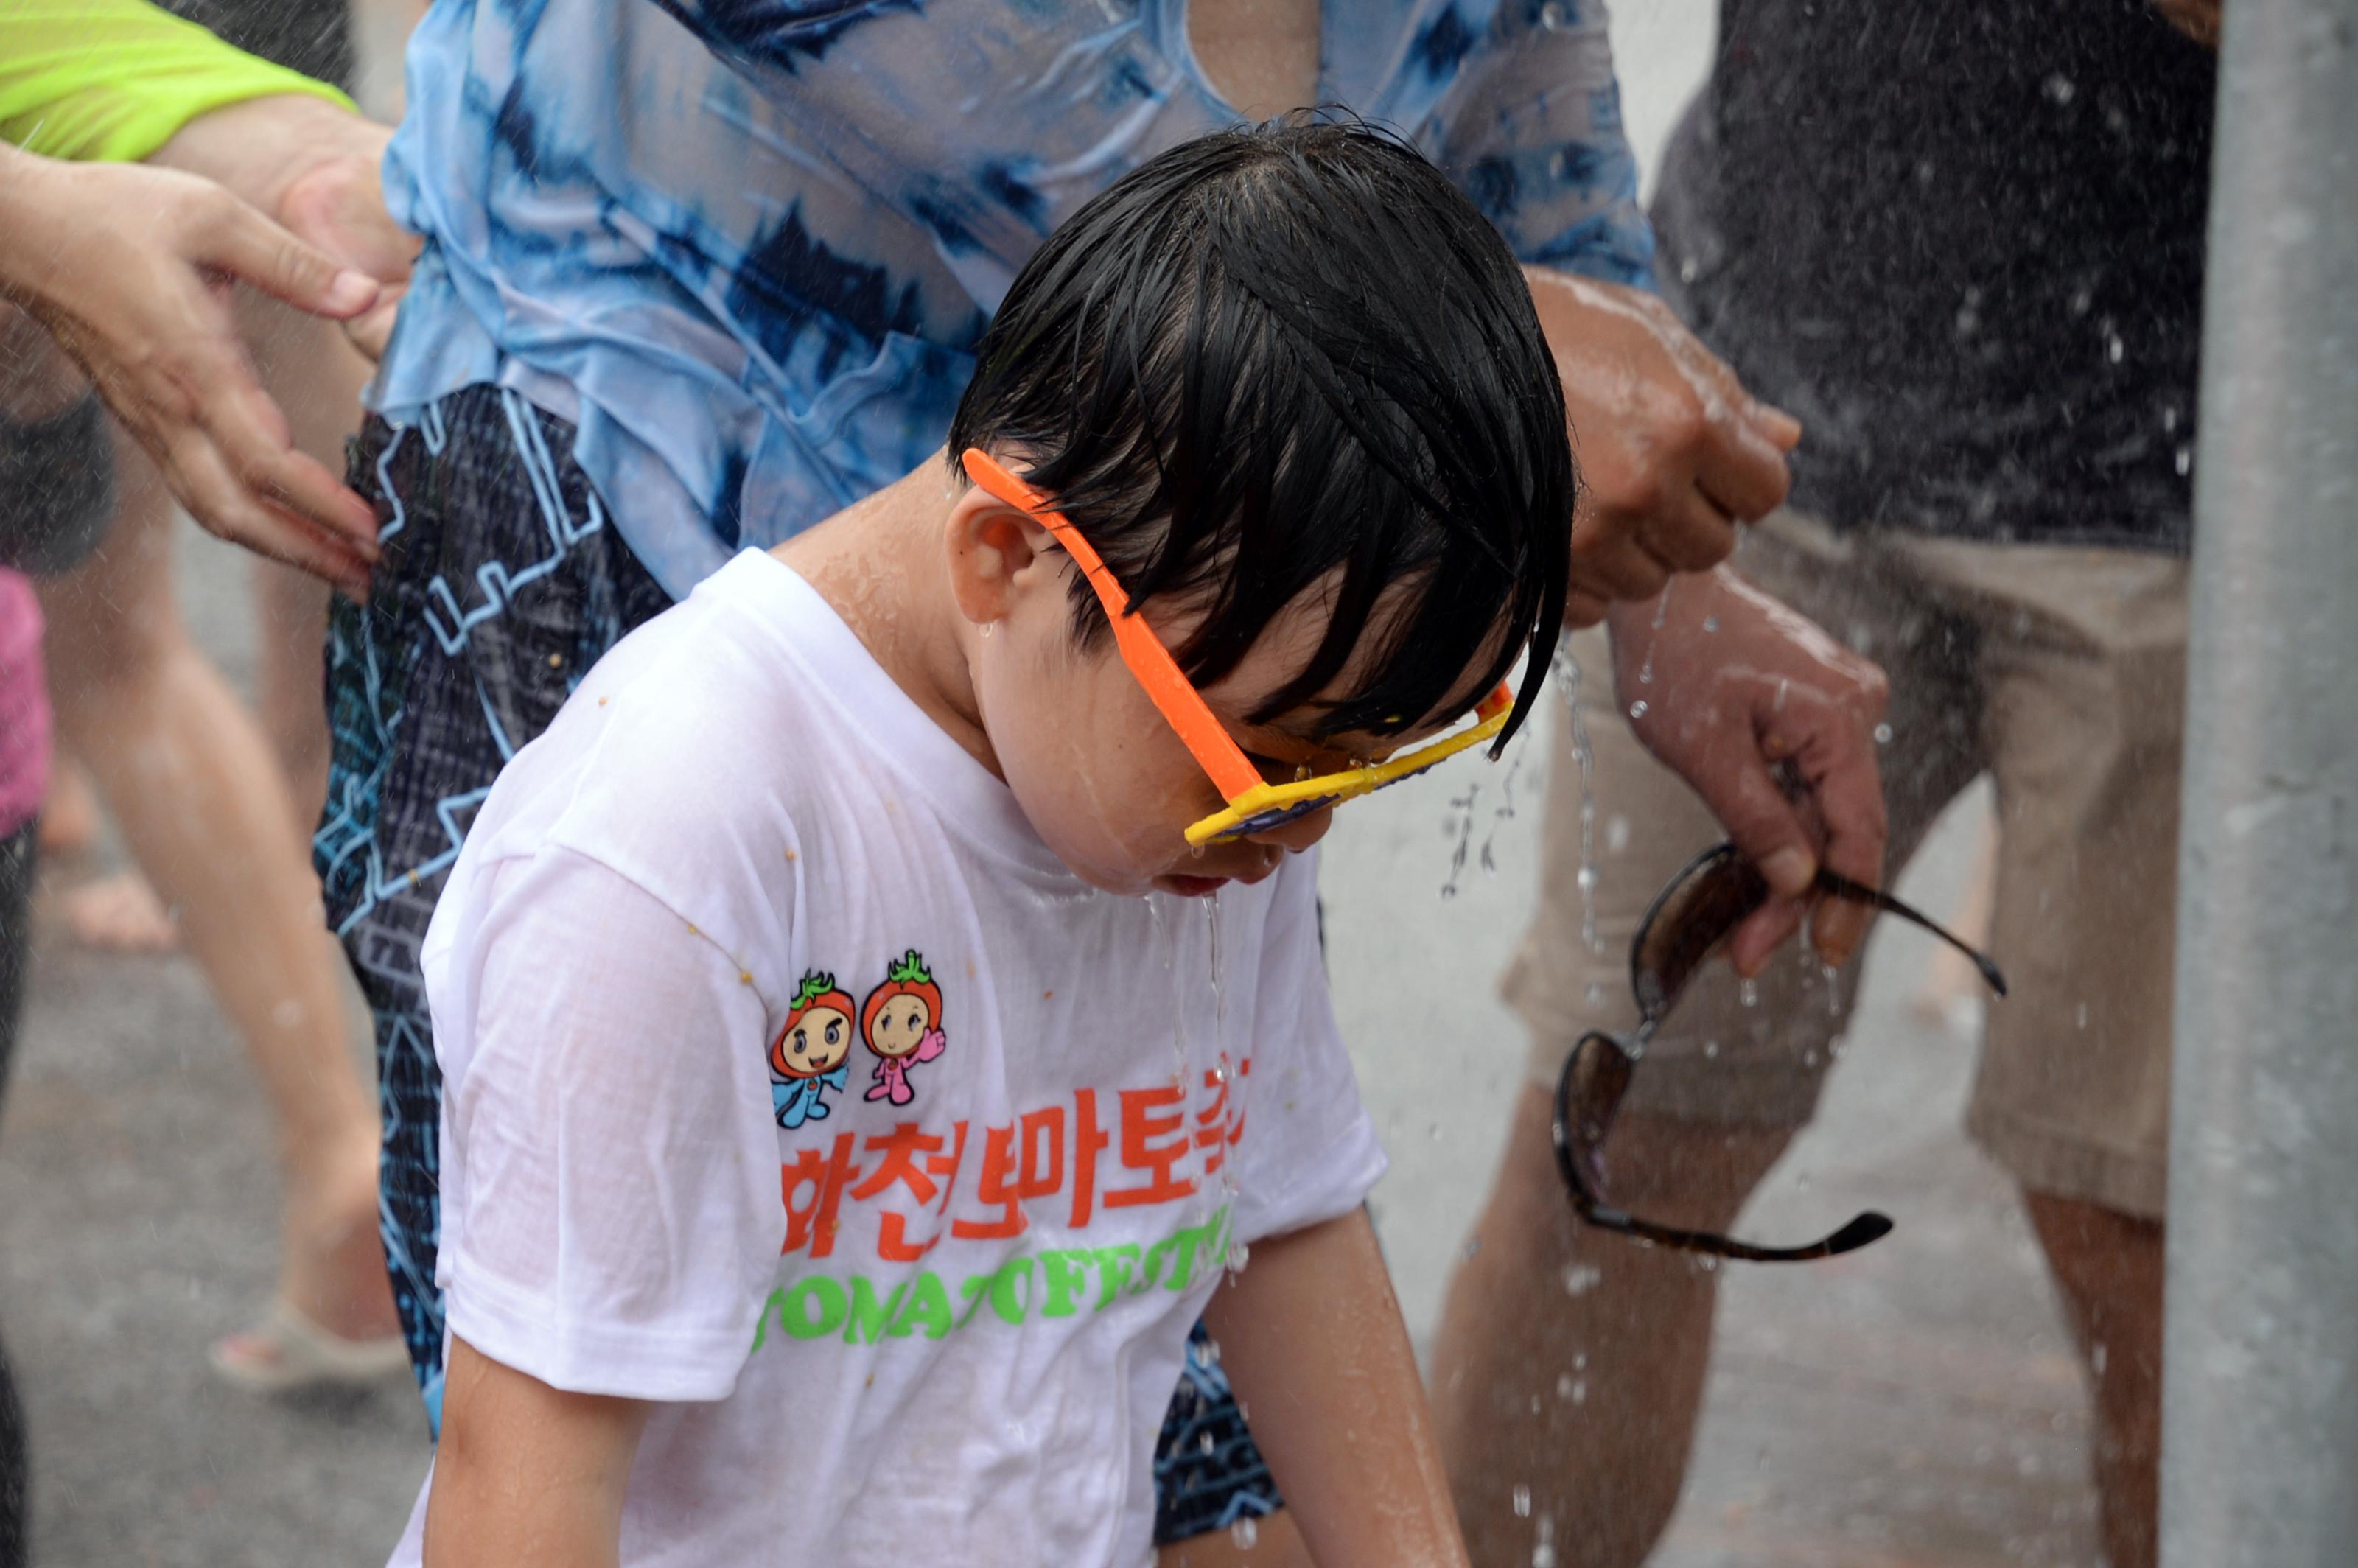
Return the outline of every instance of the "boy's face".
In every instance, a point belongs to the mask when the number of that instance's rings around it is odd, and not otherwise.
[[[1046,557],[1054,591],[1022,593],[980,648],[972,670],[981,715],[1002,774],[1032,824],[1068,869],[1092,885],[1122,894],[1156,891],[1206,896],[1228,881],[1257,882],[1273,872],[1285,854],[1306,849],[1325,835],[1334,813],[1331,806],[1249,838],[1190,849],[1184,829],[1227,803],[1122,660],[1109,635],[1080,650],[1075,643],[1065,582],[1077,568],[1057,552]],[[1283,715],[1266,727],[1243,722],[1308,663],[1325,631],[1325,612],[1308,597],[1271,624],[1236,670],[1202,694],[1243,751],[1274,781],[1339,770],[1424,740],[1442,726],[1401,735],[1309,738],[1313,711]],[[1193,615],[1165,613],[1157,604],[1145,616],[1168,646],[1179,646],[1192,629]],[[1345,690],[1357,674],[1356,660],[1336,685]]]

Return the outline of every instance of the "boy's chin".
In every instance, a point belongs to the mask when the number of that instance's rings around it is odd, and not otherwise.
[[[1206,875],[1169,873],[1153,878],[1152,883],[1153,890],[1184,897],[1210,897],[1229,883],[1230,878]]]

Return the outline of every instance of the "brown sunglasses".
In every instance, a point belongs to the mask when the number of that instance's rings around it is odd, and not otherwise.
[[[1595,1030],[1584,1035],[1566,1060],[1556,1089],[1552,1136],[1557,1165],[1583,1222],[1660,1245],[1721,1257],[1760,1262],[1802,1261],[1848,1253],[1887,1235],[1894,1223],[1881,1212],[1864,1212],[1822,1240],[1801,1247],[1766,1248],[1713,1233],[1658,1225],[1612,1207],[1606,1195],[1604,1148],[1638,1059],[1695,973],[1744,921],[1765,903],[1771,891],[1753,865],[1730,843],[1705,852],[1678,874],[1656,897],[1640,924],[1630,951],[1632,984],[1641,1021],[1626,1039]],[[1821,868],[1814,885],[1817,894],[1868,904],[1928,930],[1970,958],[1996,996],[2006,995],[2005,977],[1990,958],[1908,904],[1878,890]]]

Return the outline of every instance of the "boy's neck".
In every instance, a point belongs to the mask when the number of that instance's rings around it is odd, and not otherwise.
[[[933,721],[996,776],[1001,773],[979,714],[970,667],[978,630],[960,611],[951,593],[945,557],[945,537],[954,497],[946,464],[939,452],[905,476],[769,552],[800,574],[840,616],[882,668]]]

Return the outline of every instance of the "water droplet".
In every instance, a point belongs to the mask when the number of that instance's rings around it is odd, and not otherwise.
[[[1517,1518],[1530,1518],[1531,1505],[1531,1494],[1528,1485],[1519,1483],[1512,1489],[1512,1506]]]
[[[1593,981],[1588,983],[1585,989],[1585,999],[1588,1006],[1593,1007],[1600,1006],[1604,1002],[1606,994],[1605,988],[1601,983]]]
[[[1633,721],[1642,719],[1649,709],[1649,705],[1643,698],[1631,703],[1628,711],[1628,716]]]
[[[1720,1043],[1715,1040],[1707,1040],[1704,1044],[1703,1054],[1706,1059],[1714,1059],[1719,1055],[1721,1049]]]
[[[1719,627],[1718,618],[1714,615],[1705,616],[1701,628],[1707,633],[1715,633]]]
[[[1584,896],[1593,893],[1597,881],[1597,871],[1594,866],[1585,864],[1580,867],[1575,875],[1576,886]]]
[[[1804,1173],[1795,1175],[1795,1187],[1798,1192],[1806,1193],[1811,1190],[1812,1179],[1808,1173]]]
[[[2043,91],[2049,99],[2059,105],[2067,105],[2076,97],[2076,86],[2070,79],[2060,72],[2055,72],[2048,76],[2043,84]]]
[[[1231,1527],[1230,1533],[1233,1543],[1240,1550],[1249,1550],[1257,1542],[1258,1528],[1256,1521],[1249,1517],[1238,1519]]]
[[[2193,454],[2191,445],[2180,444],[2176,450],[2174,460],[2175,471],[2181,476],[2190,474]]]
[[[1566,0],[1549,0],[1541,9],[1540,17],[1542,27],[1548,31],[1563,31],[1573,27],[1576,21],[1577,14],[1574,6]]]
[[[1758,997],[1757,981],[1749,978],[1740,980],[1738,995],[1739,1004],[1747,1009],[1758,1006]]]
[[[2089,1015],[2088,1004],[2083,1000],[2077,1004],[2076,1012],[2076,1027],[2083,1032],[2088,1026]]]
[[[1887,745],[1891,742],[1894,733],[1892,726],[1887,721],[1877,724],[1872,733],[1876,743],[1879,745]]]
[[[1575,1370],[1582,1370],[1586,1367],[1588,1358],[1585,1352],[1575,1352],[1574,1366]]]
[[[1602,1281],[1601,1269],[1588,1265],[1571,1265],[1564,1270],[1563,1276],[1566,1292],[1575,1297],[1585,1293]]]
[[[2107,1346],[2101,1341],[2091,1345],[2089,1355],[2091,1368],[2099,1378],[2105,1372],[2108,1357]]]
[[[1570,1400],[1573,1397],[1573,1392],[1576,1385],[1574,1378],[1569,1373],[1559,1376],[1556,1386],[1557,1396],[1560,1400]]]
[[[1436,1120],[1429,1123],[1427,1130],[1428,1140],[1438,1142],[1442,1136],[1442,1130],[1440,1123]]]

